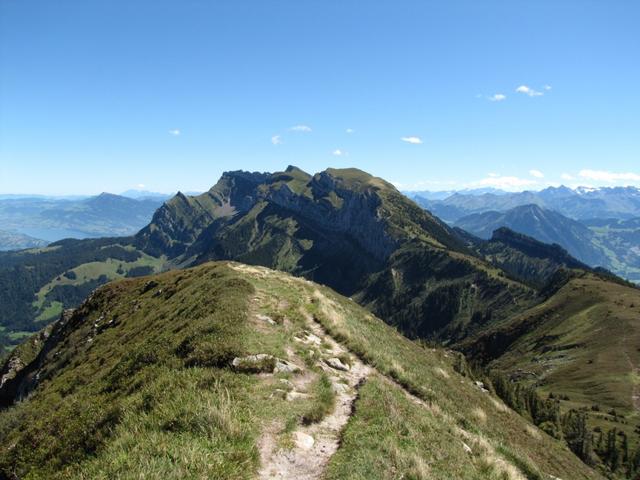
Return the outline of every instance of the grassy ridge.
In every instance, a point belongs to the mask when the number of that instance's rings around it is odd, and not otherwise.
[[[363,309],[347,299],[336,296],[329,289],[319,288],[315,298],[329,297],[329,301],[318,300],[309,307],[328,332],[341,341],[366,362],[376,367],[379,372],[392,379],[414,395],[427,403],[437,414],[441,427],[455,433],[460,442],[480,445],[476,450],[478,457],[466,467],[471,478],[488,478],[477,469],[497,458],[510,464],[533,465],[542,473],[555,475],[562,478],[599,478],[596,474],[586,467],[572,454],[556,441],[529,424],[493,397],[481,391],[470,378],[461,377],[456,370],[464,371],[464,361],[457,353],[439,349],[428,349],[410,341]],[[366,448],[366,435],[358,436],[361,443],[353,448]],[[437,445],[440,440],[436,432],[426,440]],[[413,449],[411,445],[400,442],[399,447]],[[499,453],[506,450],[511,453],[509,459]]]
[[[591,427],[599,426],[607,430],[614,426],[626,432],[634,445],[636,441],[634,430],[640,421],[634,396],[638,394],[639,379],[637,369],[640,364],[640,353],[637,347],[640,343],[640,290],[623,285],[606,281],[594,275],[588,274],[571,280],[546,302],[508,320],[464,344],[473,355],[494,359],[490,366],[536,386],[543,396],[553,393],[560,399],[562,410],[587,408]],[[617,415],[609,414],[614,409]]]

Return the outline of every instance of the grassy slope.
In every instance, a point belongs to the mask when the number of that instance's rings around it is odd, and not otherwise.
[[[518,373],[528,381],[535,381],[543,395],[551,392],[569,397],[560,404],[565,408],[577,408],[598,405],[601,411],[589,413],[592,424],[604,426],[608,429],[614,426],[628,431],[630,438],[634,438],[633,429],[640,420],[638,400],[634,400],[640,381],[637,370],[640,363],[640,290],[603,280],[593,275],[588,274],[572,280],[547,301],[483,334],[489,339],[498,332],[507,333],[520,330],[521,336],[511,345],[503,356],[493,362],[491,366],[510,373]],[[625,415],[626,420],[617,423],[607,412],[614,408],[617,413]]]
[[[259,463],[257,442],[262,429],[276,425],[281,444],[286,449],[290,428],[304,418],[316,418],[328,412],[327,393],[308,346],[293,340],[306,329],[310,314],[349,349],[378,370],[363,387],[338,452],[328,468],[327,478],[547,478],[544,473],[566,478],[598,478],[559,443],[543,434],[453,369],[461,360],[452,352],[426,349],[410,341],[352,302],[312,283],[262,268],[209,264],[189,270],[168,272],[153,278],[158,284],[144,292],[147,278],[118,281],[101,288],[54,337],[62,339],[47,353],[47,362],[39,374],[41,383],[28,400],[0,413],[0,466],[6,474],[10,469],[30,478],[253,478]],[[262,375],[238,373],[229,368],[229,361],[238,354],[267,353],[284,358],[287,353],[315,379],[309,388],[310,397],[288,403],[281,397],[282,378],[292,374]],[[258,314],[267,314],[278,323],[273,326],[259,320]],[[426,405],[416,404],[418,396]]]
[[[48,300],[47,297],[56,286],[70,286],[79,287],[93,281],[97,281],[103,276],[109,281],[125,277],[129,271],[137,267],[151,267],[156,272],[160,272],[166,259],[153,257],[144,253],[140,252],[140,258],[130,262],[109,258],[103,261],[83,263],[69,270],[75,274],[75,279],[60,275],[50,281],[37,292],[33,305],[37,312],[36,321],[48,323],[58,318],[64,307],[61,301],[54,300]]]

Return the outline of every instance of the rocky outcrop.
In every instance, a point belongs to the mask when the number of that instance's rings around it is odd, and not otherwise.
[[[306,219],[311,220],[319,227],[329,232],[337,232],[349,235],[367,252],[378,260],[386,260],[397,247],[397,242],[386,231],[387,224],[379,214],[379,208],[382,202],[374,187],[357,190],[345,187],[340,180],[326,171],[315,175],[308,184],[312,196],[296,194],[286,183],[275,189],[269,189],[264,195],[266,199]]]

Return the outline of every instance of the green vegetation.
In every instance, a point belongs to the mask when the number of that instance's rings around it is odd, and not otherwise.
[[[331,383],[327,375],[324,372],[316,382],[312,390],[313,397],[314,399],[308,410],[303,414],[301,419],[304,424],[316,423],[323,419],[323,418],[335,408],[335,394]]]
[[[443,417],[438,408],[418,409],[399,387],[375,375],[359,390],[359,398],[355,406],[356,413],[348,425],[342,437],[343,445],[330,463],[326,478],[333,480],[351,479],[356,480],[398,478],[399,472],[404,472],[406,478],[422,480],[476,479],[480,478],[497,480],[521,478],[542,479],[541,473],[519,454],[515,454],[500,444],[495,450],[481,437],[462,438]]]
[[[332,349],[333,336],[353,353],[377,369],[363,385],[337,454],[332,458],[326,474],[331,478],[383,478],[391,472],[406,478],[423,478],[429,467],[442,478],[520,478],[538,471],[566,478],[599,478],[559,443],[541,432],[529,432],[533,427],[490,394],[482,392],[471,379],[456,372],[467,372],[463,359],[453,352],[429,349],[410,341],[351,301],[330,290],[271,270],[234,264],[209,264],[192,269],[168,272],[150,278],[121,280],[102,287],[64,322],[54,325],[48,338],[31,339],[15,351],[6,366],[19,357],[27,367],[0,390],[4,402],[14,386],[31,391],[29,398],[0,412],[0,472],[26,478],[254,478],[264,456],[264,434],[272,435],[276,449],[292,449],[292,432],[319,424],[333,412],[335,380],[320,370],[324,352]],[[258,354],[285,360],[303,369],[270,373],[246,373],[233,367],[234,359]],[[314,316],[331,335],[317,340],[311,334]],[[306,367],[304,356],[318,358]],[[349,355],[336,353],[347,363]],[[373,467],[365,464],[375,457]]]
[[[144,267],[148,273],[161,271],[165,262],[163,258],[156,258],[136,250],[131,244],[131,239],[65,240],[51,245],[45,248],[12,252],[0,253],[0,320],[5,330],[0,332],[0,350],[5,348],[9,349],[18,343],[11,336],[12,332],[35,332],[44,325],[58,318],[64,308],[74,307],[78,305],[97,287],[111,280],[139,273],[139,268]]]
[[[153,221],[134,238],[60,242],[47,249],[0,255],[0,336],[8,346],[14,332],[35,331],[67,307],[80,304],[85,295],[104,282],[172,268],[178,269],[212,260],[235,260],[251,265],[263,265],[325,284],[351,299],[338,298],[328,289],[313,286],[246,265],[242,278],[268,297],[259,297],[251,307],[273,320],[256,334],[231,335],[221,323],[215,331],[181,339],[171,356],[170,368],[219,369],[231,375],[269,376],[277,361],[292,356],[311,376],[303,389],[287,376],[274,397],[297,398],[277,422],[284,430],[315,427],[335,413],[317,363],[327,350],[326,345],[308,345],[296,335],[307,327],[309,314],[357,357],[427,405],[436,404],[446,415],[447,428],[472,443],[481,443],[490,455],[532,477],[536,471],[557,472],[563,478],[579,469],[558,440],[542,449],[533,446],[520,417],[507,415],[467,378],[460,385],[458,373],[468,373],[462,356],[453,352],[431,351],[400,336],[432,341],[463,350],[470,358],[534,387],[545,398],[552,393],[560,396],[560,416],[597,405],[602,411],[588,414],[587,426],[609,432],[601,423],[614,421],[634,449],[636,387],[640,382],[636,369],[640,359],[632,346],[637,344],[638,291],[609,274],[589,270],[562,250],[507,231],[483,246],[449,227],[399,193],[391,184],[355,169],[330,169],[312,176],[294,167],[272,174],[228,171],[210,191],[192,198],[179,193],[155,213]],[[164,285],[149,302],[165,301],[173,306],[158,320],[156,311],[140,321],[154,329],[179,328],[182,312],[193,308],[191,299],[177,304],[171,295],[182,287]],[[150,345],[131,362],[155,365],[157,345]],[[122,390],[126,379],[139,374],[125,365],[119,381],[108,394]],[[112,319],[112,310],[131,308],[136,300],[132,297],[103,314]],[[239,353],[264,357],[239,359],[232,373],[229,364]],[[376,320],[371,311],[392,326],[391,330]],[[556,465],[559,457],[574,470]],[[129,318],[132,312],[122,309],[121,316]],[[175,271],[167,276],[192,275]],[[95,339],[85,339],[95,350]],[[285,443],[295,441],[275,435]]]

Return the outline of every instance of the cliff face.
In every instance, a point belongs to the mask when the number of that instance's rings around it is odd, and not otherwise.
[[[202,231],[218,219],[231,217],[236,214],[246,212],[254,206],[258,198],[257,187],[268,178],[268,174],[238,171],[236,172],[225,172],[217,184],[208,191],[200,195],[191,197],[185,195],[180,192],[160,208],[154,215],[150,224],[138,233],[136,241],[138,245],[154,255],[166,255],[171,259],[183,254],[188,246],[197,240]]]
[[[347,235],[360,245],[366,252],[380,260],[387,258],[399,244],[385,231],[386,223],[378,211],[382,201],[378,194],[380,188],[376,183],[366,184],[374,178],[360,172],[364,176],[358,183],[359,189],[350,188],[342,178],[328,172],[323,172],[312,177],[292,166],[284,172],[272,174],[241,172],[225,172],[219,182],[207,192],[199,196],[189,197],[179,193],[156,212],[150,225],[137,235],[138,244],[151,253],[168,255],[171,259],[183,255],[189,246],[197,242],[206,229],[209,238],[222,226],[232,222],[234,218],[250,213],[261,202],[276,205],[302,220],[314,223],[319,229]],[[381,182],[384,187],[391,187]]]
[[[315,223],[321,230],[347,235],[357,242],[361,248],[378,260],[386,260],[397,247],[399,243],[386,232],[387,222],[381,216],[379,211],[382,201],[379,195],[379,188],[372,186],[359,191],[346,187],[341,179],[326,172],[322,172],[312,177],[308,184],[310,196],[295,193],[287,182],[267,190],[264,199],[275,204],[307,221]]]

